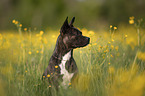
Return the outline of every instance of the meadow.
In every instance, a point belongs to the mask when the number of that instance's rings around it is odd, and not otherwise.
[[[135,21],[135,17],[130,17],[128,26],[116,26],[110,25],[104,30],[98,30],[94,31],[88,30],[84,28],[80,29],[84,35],[90,37],[91,40],[89,45],[83,48],[79,48],[74,50],[74,57],[76,61],[79,71],[78,82],[75,82],[75,85],[70,84],[69,88],[67,89],[60,88],[58,93],[55,89],[51,91],[52,96],[113,96],[145,96],[145,30],[141,26],[141,22],[145,22],[141,19]],[[0,34],[0,96],[50,96],[50,91],[49,89],[53,86],[45,84],[41,79],[43,73],[48,64],[49,59],[52,54],[55,44],[57,37],[59,34],[59,30],[37,30],[34,28],[24,28],[22,24],[15,20],[11,20],[19,31],[7,31],[9,32],[2,31]]]

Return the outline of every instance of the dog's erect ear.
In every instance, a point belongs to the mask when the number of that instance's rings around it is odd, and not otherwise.
[[[73,24],[75,20],[75,18],[74,16],[69,24],[72,28],[73,26]]]
[[[69,29],[70,27],[68,23],[68,17],[67,17],[63,25],[62,26],[60,31],[61,35],[64,35],[67,31],[68,27]]]

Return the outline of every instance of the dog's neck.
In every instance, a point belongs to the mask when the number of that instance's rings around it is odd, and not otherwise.
[[[53,57],[59,59],[60,60],[64,59],[62,57],[69,52],[70,52],[72,58],[73,54],[73,49],[68,49],[63,42],[61,35],[59,35],[57,41],[53,54]]]

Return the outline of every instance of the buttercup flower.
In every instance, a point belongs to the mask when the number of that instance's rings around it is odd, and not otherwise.
[[[110,28],[112,28],[112,25],[110,25]]]
[[[44,32],[42,31],[40,31],[40,35],[43,35]]]
[[[55,66],[55,68],[58,68],[58,66]]]
[[[129,24],[134,24],[134,16],[130,17],[129,18]]]
[[[28,54],[31,55],[32,53],[33,52],[29,51]]]
[[[114,27],[114,30],[118,29],[116,28],[118,27]]]
[[[50,77],[49,73],[47,76],[48,77]]]
[[[22,24],[18,25],[21,27],[22,27]]]
[[[17,21],[13,20],[12,19],[12,23],[15,23]]]
[[[27,28],[24,28],[24,31],[27,31]]]

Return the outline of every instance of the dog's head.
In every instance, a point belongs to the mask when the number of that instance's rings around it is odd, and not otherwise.
[[[64,23],[61,28],[60,33],[61,36],[64,44],[65,44],[66,47],[71,49],[76,48],[83,47],[89,44],[90,38],[82,35],[82,32],[73,26],[73,25],[75,18],[74,16],[69,24],[68,23],[68,17],[67,17]]]

